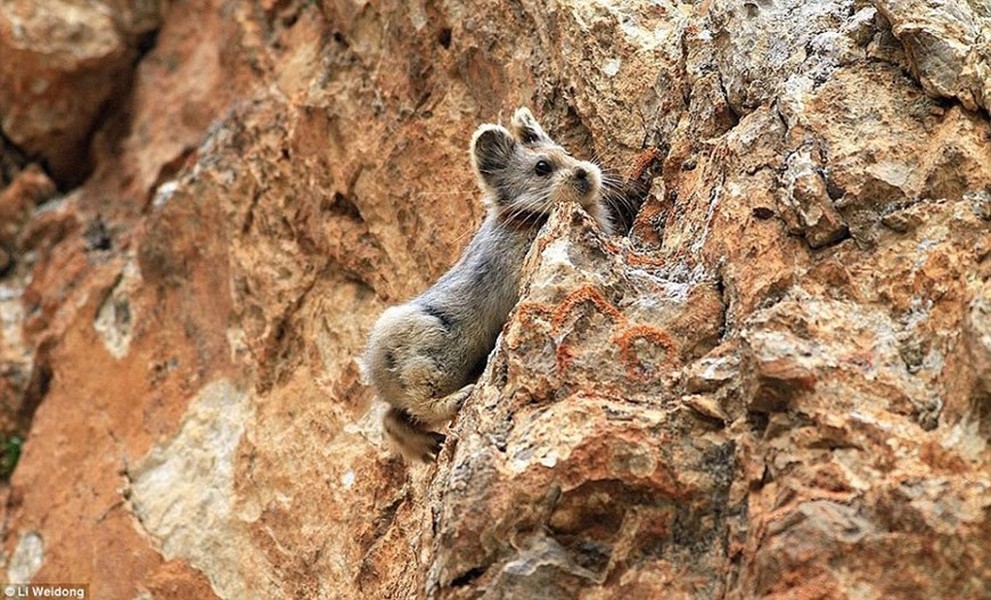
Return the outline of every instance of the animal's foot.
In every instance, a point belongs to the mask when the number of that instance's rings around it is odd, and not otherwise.
[[[464,403],[470,396],[474,390],[475,384],[473,383],[467,385],[445,397],[442,401],[447,408],[452,418],[460,409]]]
[[[386,414],[383,422],[385,431],[395,447],[407,459],[428,462],[434,461],[442,446],[445,439],[445,435],[435,432],[426,430],[407,412],[401,409],[390,408]]]

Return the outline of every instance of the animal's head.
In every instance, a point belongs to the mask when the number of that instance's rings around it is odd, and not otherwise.
[[[602,189],[602,173],[595,164],[576,159],[547,135],[528,109],[520,108],[515,113],[508,129],[498,125],[487,124],[480,126],[474,135],[471,144],[472,163],[489,206],[508,218],[515,218],[548,214],[555,204],[570,201],[577,202],[587,210],[597,209]]]

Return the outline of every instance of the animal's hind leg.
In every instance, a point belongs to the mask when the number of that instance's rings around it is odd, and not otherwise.
[[[428,423],[433,424],[445,423],[453,419],[472,392],[476,384],[472,383],[467,385],[452,393],[430,402],[430,412],[416,416]]]
[[[384,427],[386,432],[403,455],[409,458],[419,459],[428,462],[433,460],[439,452],[445,436],[439,433],[428,430],[427,426],[441,425],[452,419],[473,390],[475,384],[470,384],[446,396],[426,403],[430,410],[423,410],[424,404],[418,406],[421,410],[415,412],[405,409],[390,407],[384,418]]]
[[[409,459],[416,459],[426,462],[432,461],[439,452],[445,436],[439,433],[426,430],[406,410],[391,407],[384,416],[383,425],[387,434],[401,454]]]

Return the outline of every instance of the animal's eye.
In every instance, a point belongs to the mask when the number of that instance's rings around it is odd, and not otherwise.
[[[552,172],[553,168],[550,162],[545,160],[541,160],[536,163],[535,168],[535,173],[539,176],[546,176]]]

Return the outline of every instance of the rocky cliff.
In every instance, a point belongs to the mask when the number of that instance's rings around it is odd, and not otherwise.
[[[991,598],[991,8],[982,0],[666,1],[483,0],[473,3],[328,0],[7,0],[0,5],[0,427],[6,464],[22,455],[3,493],[2,561],[8,581],[89,583],[94,598]],[[507,116],[527,104],[567,147],[627,175],[645,151],[661,155],[648,198],[628,238],[603,238],[577,208],[555,213],[528,258],[521,300],[435,465],[406,465],[386,449],[378,426],[382,409],[361,381],[355,358],[377,313],[423,289],[453,262],[482,215],[465,150],[475,125]]]

